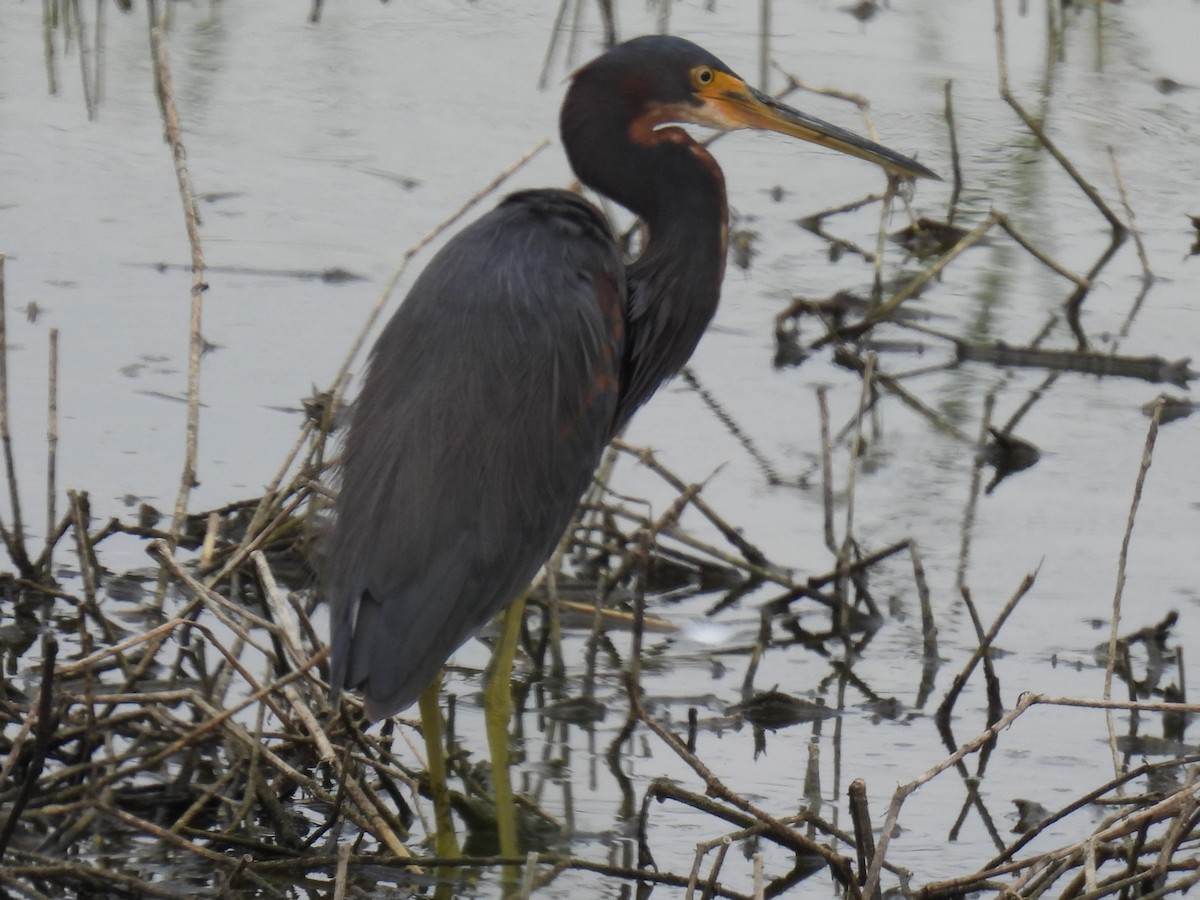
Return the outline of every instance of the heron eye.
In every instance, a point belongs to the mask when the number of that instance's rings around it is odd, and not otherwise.
[[[705,66],[697,68],[694,72],[694,78],[696,83],[701,86],[710,84],[714,79],[714,74],[712,70]]]

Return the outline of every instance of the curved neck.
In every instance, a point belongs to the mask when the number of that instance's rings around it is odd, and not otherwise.
[[[614,430],[620,427],[663,381],[677,373],[688,360],[716,311],[725,264],[728,218],[723,174],[714,159],[683,130],[676,127],[642,130],[628,111],[588,102],[584,92],[572,91],[568,95],[561,119],[563,143],[573,169],[583,183],[642,217],[648,229],[648,239],[639,258],[627,267],[626,371]]]

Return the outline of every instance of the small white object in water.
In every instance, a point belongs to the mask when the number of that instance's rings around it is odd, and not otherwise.
[[[730,626],[703,620],[692,620],[682,624],[680,630],[682,637],[694,643],[706,646],[717,646],[729,644],[732,640],[736,630]]]

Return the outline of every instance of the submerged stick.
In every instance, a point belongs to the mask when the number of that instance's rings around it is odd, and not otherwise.
[[[975,344],[959,339],[954,339],[957,357],[961,361],[981,362],[1003,367],[1025,367],[1078,372],[1087,374],[1135,378],[1152,383],[1169,383],[1186,388],[1190,379],[1196,375],[1190,368],[1190,358],[1171,361],[1158,356],[1127,357],[1087,351],[1045,349],[1026,347],[1015,347],[1002,343],[986,345]]]

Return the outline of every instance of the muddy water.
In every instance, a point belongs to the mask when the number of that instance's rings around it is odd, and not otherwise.
[[[500,170],[554,131],[564,73],[598,49],[599,27],[588,9],[575,60],[555,58],[545,92],[536,88],[556,3],[336,5],[317,27],[283,4],[177,4],[170,49],[209,265],[204,329],[214,348],[204,359],[199,508],[258,493],[296,434],[298,399],[330,379],[400,254]],[[94,122],[86,119],[76,53],[58,61],[59,95],[48,97],[37,4],[18,3],[0,12],[0,249],[7,253],[11,389],[26,508],[40,508],[47,330],[62,335],[60,484],[90,490],[97,515],[125,515],[135,499],[169,505],[182,459],[189,274],[155,267],[188,261],[182,214],[153,96],[143,16],[107,14],[103,99]],[[1011,87],[1122,218],[1107,147],[1114,148],[1157,282],[1127,328],[1142,271],[1130,241],[1102,272],[1083,309],[1083,327],[1096,349],[1176,359],[1196,355],[1200,315],[1187,214],[1200,213],[1200,64],[1194,52],[1200,9],[1185,0],[1162,0],[1151,11],[1122,4],[1067,14],[1064,31],[1051,40],[1044,11],[1007,11]],[[1042,449],[1041,461],[979,501],[964,578],[989,623],[1029,571],[1038,579],[1000,636],[997,670],[1008,706],[1023,690],[1096,698],[1104,681],[1092,649],[1107,637],[1119,552],[1148,422],[1142,409],[1164,386],[1064,373],[1023,418],[1016,434]],[[965,185],[958,220],[969,227],[995,206],[1066,268],[1085,273],[1108,245],[1108,224],[998,97],[991,4],[895,4],[864,25],[831,3],[774,9],[772,56],[787,72],[869,97],[880,139],[950,176],[942,86],[951,79]],[[921,627],[910,567],[893,561],[871,583],[891,615],[852,666],[864,689],[838,685],[834,661],[795,648],[768,653],[755,681],[845,709],[815,740],[801,727],[773,734],[756,760],[752,732],[715,723],[740,693],[746,658],[677,638],[677,662],[646,679],[661,714],[679,724],[692,704],[701,709],[700,755],[733,788],[782,816],[803,802],[811,748],[822,814],[843,823],[846,784],[864,778],[877,816],[894,790],[945,755],[926,709],[919,709]],[[798,368],[773,369],[772,319],[791,297],[869,287],[870,270],[850,256],[831,263],[826,245],[794,220],[884,186],[869,166],[782,140],[741,134],[716,145],[739,223],[757,234],[750,270],[730,267],[719,317],[692,362],[696,373],[785,478],[811,474],[819,446],[816,387],[826,386],[835,430],[854,414],[861,382],[821,352]],[[957,587],[973,452],[891,396],[881,402],[856,487],[855,535],[870,550],[910,536],[921,546],[943,658],[929,706],[936,705],[976,641]],[[804,573],[828,571],[818,489],[773,486],[695,393],[676,383],[664,390],[628,432],[688,482],[713,477],[706,498],[775,561]],[[1199,644],[1196,538],[1200,517],[1196,416],[1161,430],[1130,550],[1124,631],[1182,613],[1173,643]],[[918,302],[932,328],[975,340],[1027,344],[1060,309],[1072,286],[999,235],[963,256]],[[1109,760],[1102,720],[1095,712],[1033,710],[1006,735],[980,789],[1001,834],[1012,828],[1015,797],[1056,807],[1103,780]],[[954,356],[939,340],[895,331],[915,347],[879,359],[888,374],[934,367],[903,382],[929,408],[967,435],[977,435],[985,394],[996,393],[994,419],[1005,422],[1043,381],[1042,371],[940,366]],[[542,801],[577,829],[572,852],[595,858],[622,847],[617,785],[600,758],[618,721],[550,743],[537,736],[529,755],[571,758],[562,781],[542,785]],[[947,842],[966,791],[957,776],[942,776],[908,802],[890,858],[925,879],[964,873],[991,856],[991,842],[976,814]],[[759,71],[757,23],[748,8],[675,6],[671,30],[703,43],[748,77]],[[688,871],[694,844],[720,834],[715,822],[662,807],[652,813],[651,843],[661,868]],[[630,763],[635,789],[660,774],[699,786],[671,753],[650,740]],[[553,145],[506,186],[564,185],[571,176]],[[726,647],[753,636],[764,591],[717,618]],[[977,677],[959,702],[955,737],[965,741],[982,727],[985,699]],[[662,508],[672,496],[646,471],[624,465],[617,486]],[[875,208],[830,223],[838,236],[872,247],[879,216]],[[945,218],[950,185],[921,184],[912,203],[916,214]],[[811,113],[861,128],[851,108],[815,96],[798,100]],[[684,627],[702,619],[712,596],[654,610]],[[654,28],[651,13],[627,3],[619,25],[627,37]],[[335,267],[364,276],[344,285],[281,275]],[[618,895],[574,875],[543,894]],[[145,565],[139,544],[105,558],[112,569]],[[878,716],[864,706],[870,693],[899,700],[899,716]],[[890,246],[887,271],[916,267]],[[1060,320],[1046,346],[1073,346]],[[801,623],[819,631],[822,615],[801,606]],[[735,884],[748,867],[739,857],[723,878]],[[477,665],[485,654],[476,643],[458,658]],[[840,485],[849,465],[844,449],[835,457]],[[1079,822],[1053,833],[1064,841],[1078,837]]]

